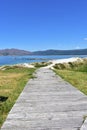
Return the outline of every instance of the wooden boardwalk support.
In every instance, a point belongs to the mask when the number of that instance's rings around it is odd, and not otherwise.
[[[37,70],[36,75],[35,73],[36,78],[29,80],[23,91],[19,97],[17,101],[10,112],[6,120],[1,129],[2,130],[78,130],[82,126],[85,114],[86,116],[87,114],[87,96],[82,93],[78,90],[55,74],[52,70],[45,68],[41,68]],[[83,130],[87,130],[87,126],[86,129],[80,129]]]

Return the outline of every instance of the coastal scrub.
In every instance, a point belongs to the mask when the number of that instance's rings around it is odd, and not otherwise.
[[[83,62],[75,62],[69,63],[71,62],[64,64],[57,64],[54,66],[55,70],[56,73],[62,77],[62,78],[70,83],[82,92],[87,95],[87,60],[83,60]]]

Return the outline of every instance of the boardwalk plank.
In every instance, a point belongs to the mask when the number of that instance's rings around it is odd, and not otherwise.
[[[45,68],[41,68],[35,73],[36,78],[30,80],[25,87],[23,91],[19,97],[17,101],[10,112],[6,120],[1,129],[2,130],[78,130],[81,126],[83,122],[83,118],[87,113],[87,96],[85,95],[70,84],[65,81],[55,74],[52,70]]]

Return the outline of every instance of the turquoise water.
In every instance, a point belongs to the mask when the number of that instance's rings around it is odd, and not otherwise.
[[[74,57],[79,57],[84,58],[82,57],[87,57],[87,55],[78,55],[80,56],[76,55],[48,55],[46,56],[0,56],[0,65],[10,65],[22,63],[30,63],[37,62],[48,61],[54,59],[62,59]]]

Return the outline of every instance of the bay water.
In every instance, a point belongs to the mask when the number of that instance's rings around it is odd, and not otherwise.
[[[26,56],[0,56],[0,66],[5,65],[10,65],[23,63],[27,63],[40,62],[45,62],[51,60],[59,59],[63,59],[75,57],[83,58],[87,57],[87,55],[50,55],[40,56],[42,55],[38,56],[32,55],[28,55]]]

